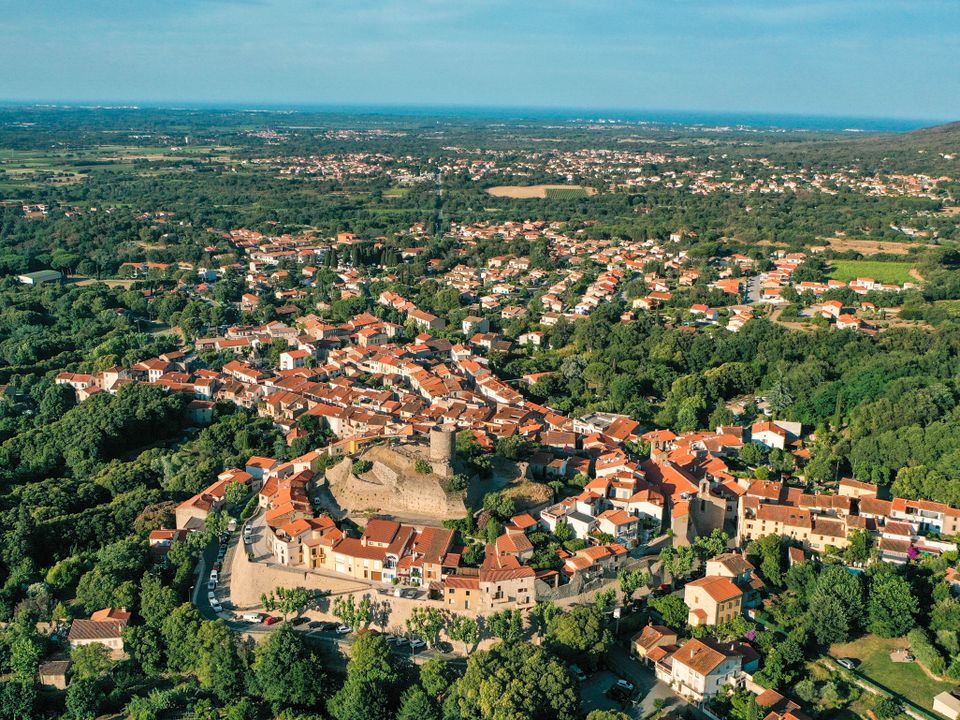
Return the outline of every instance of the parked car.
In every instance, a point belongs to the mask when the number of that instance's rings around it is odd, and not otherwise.
[[[223,612],[223,608],[218,602],[214,601],[211,602],[211,607],[215,613],[219,614],[219,613]]]
[[[208,581],[207,586],[209,591],[211,591],[215,590],[217,583],[217,582],[215,578],[211,577]]]
[[[840,658],[836,660],[841,666],[849,670],[853,670],[857,667],[858,663],[857,659],[849,658]]]
[[[249,534],[244,537],[244,542],[247,546],[252,544],[252,538]]]
[[[339,625],[336,629],[337,634],[349,634],[353,630],[345,625]]]
[[[213,565],[213,571],[214,573],[218,573],[221,571],[222,567],[222,561],[218,560]]]
[[[240,616],[240,620],[247,622],[254,623],[261,623],[265,616],[261,613],[246,613]]]
[[[569,666],[570,674],[579,682],[584,682],[586,679],[586,675],[581,668],[580,670],[579,665],[573,664]]]
[[[635,689],[635,685],[632,683],[624,679],[618,679],[616,683],[616,687],[620,688],[629,693],[632,693]]]
[[[304,616],[300,616],[291,620],[291,625],[296,626],[302,625],[308,622],[310,619]]]
[[[426,643],[419,638],[413,637],[409,641],[411,648],[415,651],[420,649],[426,647]]]
[[[607,697],[618,702],[623,703],[629,699],[630,693],[618,685],[614,685],[607,690],[605,694]]]
[[[312,621],[308,623],[308,627],[313,630],[322,630],[327,627],[328,623],[321,621]]]

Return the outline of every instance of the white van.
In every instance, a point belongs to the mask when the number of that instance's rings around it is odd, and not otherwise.
[[[256,623],[260,623],[263,619],[263,615],[259,613],[246,613],[241,615],[240,619],[247,622]]]

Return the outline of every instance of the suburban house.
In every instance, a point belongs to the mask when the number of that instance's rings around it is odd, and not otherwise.
[[[691,639],[676,651],[664,657],[654,665],[657,679],[669,684],[675,693],[694,702],[701,702],[707,698],[715,696],[726,686],[740,688],[745,680],[745,673],[758,665],[759,657],[753,649],[742,643],[720,645],[707,639]]]
[[[118,657],[123,655],[124,647],[122,632],[130,620],[131,614],[123,609],[107,608],[93,613],[89,619],[78,619],[73,621],[68,636],[68,640],[72,648],[96,643],[101,644],[110,649],[113,656]]]
[[[649,624],[631,638],[631,651],[634,656],[642,660],[647,660],[651,658],[651,652],[657,648],[670,648],[675,650],[678,639],[677,633],[668,626]]]
[[[716,625],[730,621],[742,613],[743,601],[743,592],[730,578],[721,576],[707,576],[687,583],[684,588],[684,601],[689,609],[688,622],[691,626]]]

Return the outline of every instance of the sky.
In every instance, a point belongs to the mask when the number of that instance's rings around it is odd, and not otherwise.
[[[250,106],[395,105],[699,111],[960,120],[960,0],[28,0],[0,0],[0,101],[174,105],[184,103]]]

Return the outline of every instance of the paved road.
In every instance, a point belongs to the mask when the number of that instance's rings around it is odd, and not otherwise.
[[[762,281],[760,275],[753,275],[748,279],[747,286],[747,299],[749,304],[755,304],[760,302],[762,297]]]

